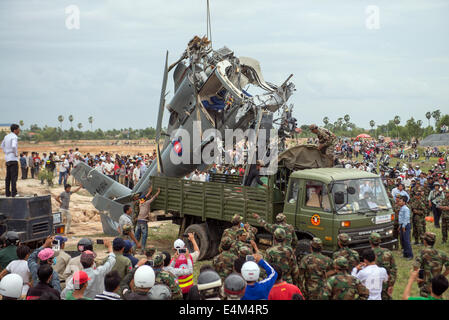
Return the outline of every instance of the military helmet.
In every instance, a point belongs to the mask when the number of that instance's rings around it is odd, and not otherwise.
[[[351,240],[348,234],[346,233],[342,233],[338,235],[338,240],[341,244],[345,246],[349,245],[349,244]]]
[[[216,271],[212,270],[208,270],[203,272],[198,276],[197,283],[197,287],[202,299],[205,299],[215,297],[219,295],[219,291],[221,286],[222,286],[222,282],[220,277]]]
[[[334,260],[334,267],[336,268],[345,270],[348,269],[349,265],[348,261],[345,257],[341,256],[340,256],[335,259]]]
[[[237,229],[235,233],[236,233],[236,236],[240,236],[248,232],[243,228],[238,228],[240,229]]]
[[[373,232],[372,234],[371,232],[369,239],[372,243],[376,245],[381,243],[381,237],[379,233],[375,232]]]
[[[238,214],[236,214],[232,217],[231,222],[233,224],[238,224],[242,222],[243,220],[243,218]]]
[[[160,267],[164,265],[164,257],[162,253],[158,253],[153,256],[153,264],[155,268],[156,268]]]
[[[240,298],[244,295],[246,287],[246,282],[243,278],[243,277],[236,273],[233,273],[226,277],[226,278],[224,282],[223,289],[223,295],[227,297],[227,299],[232,300],[240,300]]]
[[[171,300],[171,292],[168,286],[167,286],[163,284],[155,284],[150,290],[148,294],[150,300]]]
[[[80,239],[77,245],[77,248],[79,252],[83,252],[87,250],[93,251],[93,241],[88,238],[84,238]]]
[[[314,237],[311,242],[311,246],[314,248],[318,249],[322,249],[322,240],[320,238]]]
[[[286,238],[286,233],[284,229],[282,228],[277,228],[274,232],[274,238],[279,242],[283,242]]]
[[[282,222],[286,221],[286,217],[283,213],[279,213],[276,217],[276,221],[278,222]]]
[[[227,249],[229,249],[231,246],[233,242],[232,238],[228,236],[226,236],[221,240],[222,248]]]
[[[125,224],[123,227],[123,233],[126,233],[124,234],[131,232],[133,230],[133,226],[130,224]]]

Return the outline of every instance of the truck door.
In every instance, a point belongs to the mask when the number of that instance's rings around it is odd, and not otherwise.
[[[328,187],[324,184],[322,182],[310,180],[303,180],[300,189],[299,212],[299,223],[298,227],[303,230],[307,231],[320,238],[323,243],[323,247],[332,245],[333,229],[333,214],[331,207],[328,191]]]

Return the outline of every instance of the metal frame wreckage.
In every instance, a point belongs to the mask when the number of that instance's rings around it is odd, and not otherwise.
[[[208,145],[217,143],[217,137],[211,136],[202,137],[201,143],[195,148],[189,148],[190,163],[175,164],[171,161],[170,154],[180,147],[176,143],[181,129],[191,133],[198,124],[202,133],[212,128],[224,135],[226,129],[254,129],[256,133],[261,129],[271,129],[275,121],[280,119],[273,120],[274,113],[282,108],[283,114],[281,121],[282,135],[296,121],[291,115],[292,107],[287,107],[287,101],[296,88],[290,80],[293,75],[290,75],[279,87],[263,79],[259,62],[252,58],[235,56],[234,52],[226,47],[214,50],[207,36],[201,37],[195,36],[188,44],[182,56],[168,67],[168,51],[166,55],[156,132],[157,161],[153,161],[143,176],[132,190],[95,170],[84,163],[79,163],[73,170],[73,175],[94,197],[92,201],[94,205],[100,212],[104,233],[117,236],[118,219],[123,212],[123,206],[130,203],[147,192],[152,176],[182,177],[197,169],[204,169],[208,166],[205,162],[195,163],[192,159],[194,155],[200,153]],[[174,93],[169,103],[165,102],[168,73],[173,70]],[[168,110],[170,114],[167,132],[162,133],[161,127],[164,109]],[[261,89],[263,93],[258,95],[251,95],[247,90],[251,85]],[[189,141],[181,141],[182,145],[188,144],[194,147],[192,134]],[[170,137],[165,139],[162,150],[159,147],[161,136]]]

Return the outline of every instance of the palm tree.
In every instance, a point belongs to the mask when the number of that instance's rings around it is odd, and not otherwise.
[[[58,117],[58,121],[60,122],[61,131],[62,129],[62,122],[64,121],[64,117],[61,115],[59,115]]]
[[[430,126],[430,120],[432,116],[432,113],[430,112],[426,112],[426,114],[425,115],[428,120],[428,126]]]
[[[350,117],[347,113],[344,117],[345,122],[348,123],[350,121]]]
[[[375,121],[374,120],[370,120],[369,124],[371,127],[373,131],[373,127],[375,126]]]
[[[435,130],[437,129],[436,127],[437,123],[439,120],[441,116],[441,113],[439,109],[432,112],[432,117],[434,118],[435,122]]]
[[[422,125],[422,120],[418,120],[417,123],[417,124],[420,128]]]
[[[325,125],[326,126],[327,126],[329,122],[329,118],[327,116],[323,118],[323,122]]]
[[[19,124],[22,128],[24,126],[24,122],[25,121],[21,120],[20,119]]]
[[[73,128],[72,123],[74,119],[73,115],[69,115],[69,118],[68,118],[71,124],[71,128]]]
[[[93,121],[93,117],[91,115],[88,119],[89,124],[90,122],[91,127],[91,131],[93,131],[92,126]]]
[[[78,123],[77,127],[78,127],[79,130],[81,130],[83,126],[82,123]]]
[[[397,129],[397,136],[399,140],[399,135],[398,126],[400,122],[400,118],[399,116],[395,116],[393,121],[396,125]]]

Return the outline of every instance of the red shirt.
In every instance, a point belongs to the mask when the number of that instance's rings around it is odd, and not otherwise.
[[[303,296],[299,288],[296,286],[283,281],[283,282],[276,284],[274,284],[269,294],[268,299],[269,300],[291,300],[293,295],[293,294],[297,293]]]

